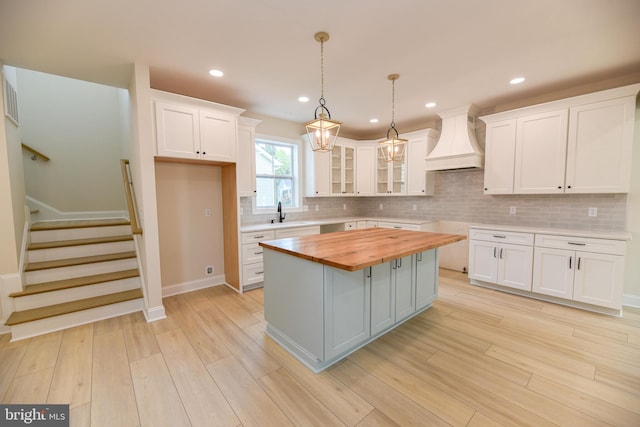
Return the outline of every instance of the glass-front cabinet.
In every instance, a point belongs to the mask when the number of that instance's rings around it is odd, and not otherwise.
[[[340,138],[340,143],[336,143],[331,154],[331,191],[332,195],[339,195],[352,196],[356,194],[355,181],[355,144],[349,144],[344,138]]]
[[[377,181],[376,190],[377,194],[406,194],[406,155],[401,162],[387,162],[384,157],[382,152],[379,148],[377,151]]]

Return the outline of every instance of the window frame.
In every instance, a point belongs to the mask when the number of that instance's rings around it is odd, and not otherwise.
[[[296,190],[295,193],[294,202],[298,207],[282,207],[288,212],[303,212],[303,188],[304,190],[302,163],[303,165],[303,148],[302,141],[296,139],[278,136],[260,134],[256,134],[254,144],[254,158],[255,156],[257,144],[261,143],[283,144],[295,146],[292,167],[293,186]],[[252,197],[252,214],[277,214],[277,207],[262,208],[257,206],[257,200],[258,194],[256,193],[256,197]],[[258,175],[256,171],[255,178],[256,179],[255,186],[257,192],[258,187],[257,182]]]

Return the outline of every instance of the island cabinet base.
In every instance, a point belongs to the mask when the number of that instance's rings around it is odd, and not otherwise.
[[[360,270],[349,271],[322,264],[281,252],[264,248],[264,309],[268,335],[314,372],[320,372],[370,342],[431,306],[437,296],[438,282],[438,253],[436,248],[395,259]]]

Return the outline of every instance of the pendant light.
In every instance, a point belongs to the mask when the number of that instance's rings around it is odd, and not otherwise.
[[[320,152],[328,152],[332,151],[338,135],[341,123],[340,121],[331,120],[331,116],[329,110],[325,107],[324,90],[323,51],[323,45],[329,38],[329,34],[325,32],[317,32],[314,37],[316,41],[320,42],[321,50],[321,96],[319,100],[319,106],[315,109],[314,119],[305,124],[308,137],[312,150]]]
[[[407,141],[408,140],[399,138],[398,132],[395,126],[394,115],[395,103],[394,105],[395,93],[395,80],[399,79],[399,74],[390,74],[387,79],[392,81],[392,115],[390,127],[387,132],[386,139],[379,142],[379,147],[383,157],[388,162],[401,162],[403,159]]]

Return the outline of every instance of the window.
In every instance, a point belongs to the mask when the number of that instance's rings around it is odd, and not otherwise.
[[[269,140],[256,138],[256,187],[257,191],[255,202],[256,209],[260,210],[271,211],[276,209],[278,202],[281,202],[282,206],[296,209],[300,206],[298,170],[299,158],[299,147],[297,143]]]

